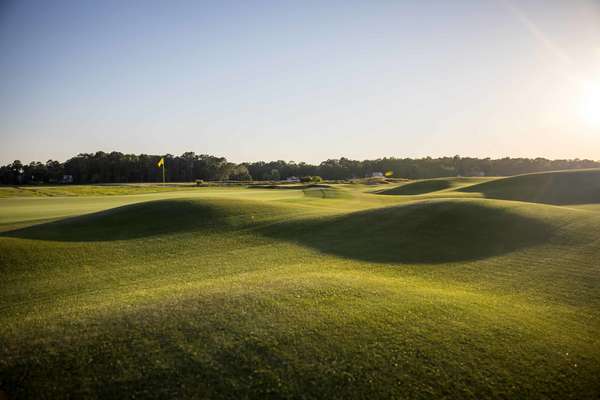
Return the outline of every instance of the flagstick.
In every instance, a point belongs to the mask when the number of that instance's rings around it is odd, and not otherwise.
[[[163,181],[163,187],[165,184],[165,171],[164,160],[162,164]]]

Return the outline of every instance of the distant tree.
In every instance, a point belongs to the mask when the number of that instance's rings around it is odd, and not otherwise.
[[[281,179],[281,175],[278,169],[272,169],[268,172],[265,172],[262,176],[264,180],[279,180]]]
[[[236,165],[229,177],[230,180],[243,181],[251,181],[252,177],[249,172],[248,168],[244,165]]]
[[[45,165],[46,165],[47,175],[47,183],[54,183],[59,182],[62,178],[64,174],[64,165],[57,161],[48,160]]]
[[[23,176],[24,170],[23,165],[20,160],[15,160],[10,166],[10,170],[13,184],[20,184],[25,183],[24,180]]]

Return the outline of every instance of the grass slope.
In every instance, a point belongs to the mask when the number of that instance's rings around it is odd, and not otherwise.
[[[555,227],[549,222],[514,207],[508,207],[497,203],[478,200],[432,200],[355,212],[327,218],[302,220],[273,226],[270,233],[272,237],[289,239],[318,249],[325,252],[372,262],[413,263],[437,263],[485,258],[541,243],[549,240]]]
[[[0,186],[0,198],[15,197],[53,197],[76,196],[98,196],[121,195],[127,195],[153,193],[161,193],[179,190],[190,190],[189,184],[187,187],[172,186],[163,186],[143,184],[136,185],[134,184],[124,184],[120,185],[116,184],[110,185],[74,185],[52,186]]]
[[[34,198],[28,202],[0,199],[0,216],[6,220],[0,237],[0,389],[15,398],[411,398],[597,398],[600,394],[600,265],[600,214],[595,210],[477,198],[479,194],[406,200],[401,196],[376,196],[358,184],[331,189],[277,190],[204,188],[189,192],[110,197],[110,201],[78,198]]]
[[[600,203],[600,170],[596,169],[589,170],[577,170],[539,173],[522,175],[490,181],[460,189],[464,192],[478,192],[489,198],[525,201],[560,205],[573,204],[579,204]]]
[[[426,194],[451,188],[455,188],[487,181],[490,178],[437,178],[435,179],[428,179],[410,182],[388,189],[378,191],[378,194],[389,195],[417,195]]]
[[[144,202],[114,208],[104,211],[65,219],[50,223],[38,225],[8,232],[6,236],[34,239],[61,241],[109,241],[122,240],[205,230],[225,230],[231,227],[243,227],[266,215],[271,218],[275,217],[279,210],[275,207],[258,203],[235,202],[231,200],[203,201],[188,199],[176,199]]]

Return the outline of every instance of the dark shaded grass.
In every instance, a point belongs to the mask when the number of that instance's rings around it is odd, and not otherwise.
[[[488,198],[533,202],[560,205],[600,203],[600,169],[588,170],[562,171],[522,175],[495,180],[459,189],[460,192],[481,193]]]
[[[482,201],[462,200],[423,201],[422,202],[351,213],[339,216],[316,219],[295,221],[267,227],[259,232],[274,238],[289,240],[338,256],[373,262],[398,263],[439,263],[475,260],[504,254],[546,242],[552,235],[553,227],[541,220],[522,215],[509,208],[488,205]]]
[[[257,223],[267,217],[285,212],[280,208],[248,202],[239,202],[221,199],[217,201],[181,200],[163,200],[146,202],[114,208],[109,210],[38,225],[1,233],[0,236],[44,240],[74,242],[128,240],[171,234],[194,232],[205,230],[223,230],[242,227]]]
[[[441,179],[430,179],[432,180],[427,180],[410,183],[390,189],[386,189],[378,192],[378,194],[389,195],[416,195],[428,193],[445,189],[450,188],[451,184],[449,180]]]
[[[293,241],[331,254],[365,261],[393,263],[438,263],[474,260],[503,254],[545,242],[552,235],[552,227],[537,219],[526,217],[508,208],[491,206],[480,200],[438,200],[376,209],[323,218],[295,219],[282,223],[257,228],[256,232],[275,239]],[[253,203],[238,205],[234,203],[217,206],[213,202],[171,200],[135,204],[93,214],[35,226],[5,233],[4,236],[61,241],[106,241],[132,239],[168,234],[209,230],[223,230],[246,227],[259,221],[254,215],[273,211],[269,206],[262,210]],[[311,189],[314,195],[323,196],[321,189]]]

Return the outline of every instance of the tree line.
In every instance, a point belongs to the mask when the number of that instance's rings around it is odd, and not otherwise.
[[[505,158],[497,159],[462,157],[458,156],[434,158],[428,157],[418,159],[393,157],[359,161],[345,158],[325,160],[318,165],[291,161],[263,161],[235,164],[222,157],[186,152],[179,156],[165,154],[166,180],[172,182],[190,182],[196,180],[219,181],[283,180],[293,177],[319,176],[329,180],[346,180],[372,176],[388,172],[394,177],[413,179],[459,176],[507,176],[526,173],[579,168],[600,168],[600,161],[574,159],[570,160],[551,160],[543,158]],[[44,163],[35,161],[25,165],[18,160],[0,167],[0,183],[9,185],[71,182],[79,184],[98,183],[133,183],[162,181],[162,169],[156,166],[162,156],[142,154],[138,155],[99,151],[95,153],[82,153],[63,162],[49,160]]]

